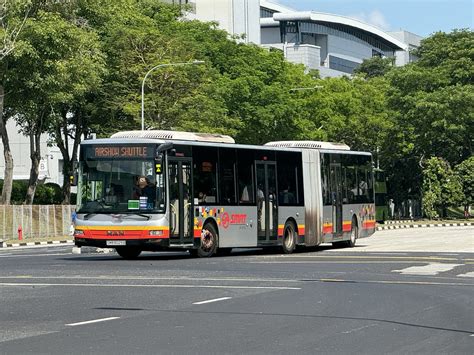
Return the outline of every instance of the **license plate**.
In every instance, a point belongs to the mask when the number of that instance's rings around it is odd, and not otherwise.
[[[107,240],[106,243],[107,246],[124,246],[126,245],[126,241],[124,240]]]

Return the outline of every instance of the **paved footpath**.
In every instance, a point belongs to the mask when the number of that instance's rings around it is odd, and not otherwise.
[[[350,248],[344,249],[344,251],[357,252],[375,251],[384,252],[440,252],[463,253],[474,253],[474,227],[456,227],[434,228],[428,229],[424,228],[420,229],[403,229],[378,231],[371,237],[358,240],[355,248]]]

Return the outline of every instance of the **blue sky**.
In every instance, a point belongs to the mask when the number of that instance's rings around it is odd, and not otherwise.
[[[301,11],[311,10],[353,17],[388,31],[394,31],[402,29],[415,33],[422,36],[427,36],[436,31],[450,32],[453,28],[473,28],[474,9],[473,0],[269,0]]]

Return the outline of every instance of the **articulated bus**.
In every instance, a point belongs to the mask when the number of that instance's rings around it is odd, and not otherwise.
[[[222,135],[168,131],[131,131],[118,133],[106,139],[85,140],[81,145],[78,169],[78,205],[74,236],[76,245],[115,248],[120,256],[127,259],[136,258],[142,251],[187,250],[193,255],[208,257],[218,253],[229,253],[232,248],[278,247],[285,253],[292,253],[297,246],[316,246],[322,243],[353,247],[358,238],[371,236],[375,230],[374,186],[372,157],[370,153],[351,151],[347,145],[323,142],[301,141],[273,142],[258,146],[236,144],[231,137]]]

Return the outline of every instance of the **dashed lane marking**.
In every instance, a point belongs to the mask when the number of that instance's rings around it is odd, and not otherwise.
[[[474,278],[474,272],[468,272],[468,273],[456,275],[459,277],[463,277]]]
[[[423,266],[412,266],[404,269],[396,270],[392,270],[392,272],[396,272],[400,273],[404,275],[436,275],[442,272],[450,271],[456,267],[463,264],[457,264],[435,263],[431,263]]]
[[[110,317],[106,318],[98,319],[86,321],[74,323],[66,324],[66,326],[76,326],[90,324],[95,323],[108,321],[118,319],[120,319],[120,317]]]
[[[192,304],[197,305],[207,304],[210,303],[217,302],[230,299],[233,297],[221,297],[223,298],[212,299],[203,301],[195,302]]]

